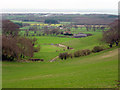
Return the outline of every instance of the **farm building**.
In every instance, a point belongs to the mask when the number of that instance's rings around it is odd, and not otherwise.
[[[87,34],[80,33],[78,34],[74,34],[73,37],[76,38],[87,37]]]
[[[72,25],[73,27],[77,26],[78,27],[85,27],[85,25]]]
[[[70,31],[66,31],[62,33],[65,35],[71,35],[69,36],[73,35]]]

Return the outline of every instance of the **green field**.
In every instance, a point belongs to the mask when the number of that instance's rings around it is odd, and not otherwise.
[[[37,40],[37,45],[40,45],[40,51],[36,53],[34,53],[34,57],[32,58],[40,58],[45,60],[46,61],[50,60],[59,55],[59,53],[66,52],[73,52],[77,50],[84,49],[88,49],[92,50],[94,46],[105,46],[103,47],[108,48],[108,44],[107,46],[104,42],[101,41],[102,37],[102,32],[98,31],[94,32],[93,31],[89,31],[89,32],[85,30],[79,30],[79,32],[85,33],[89,33],[94,35],[82,38],[73,38],[67,37],[69,38],[65,37],[52,36],[48,35],[50,36],[29,36],[29,38],[36,38]],[[67,46],[68,46],[74,49],[75,50],[71,50],[63,51],[64,48],[57,47],[53,44],[61,44]],[[21,35],[25,32],[23,31],[22,30]],[[28,32],[31,33],[33,33],[33,31]],[[76,31],[78,32],[77,29]],[[55,51],[57,50],[58,52]]]
[[[50,60],[59,55],[59,53],[64,52],[63,49],[64,48],[60,48],[56,47],[56,49],[54,45],[54,47],[50,44],[62,44],[68,46],[72,48],[74,48],[74,50],[70,51],[70,50],[66,52],[73,52],[80,49],[93,49],[94,46],[102,45],[105,46],[105,45],[102,41],[101,43],[102,36],[102,32],[99,30],[95,32],[93,31],[87,31],[85,27],[81,28],[83,29],[79,28],[76,29],[74,28],[71,29],[71,33],[86,33],[93,34],[93,35],[88,37],[82,38],[73,38],[67,37],[69,38],[65,37],[52,36],[48,35],[50,36],[31,36],[28,38],[36,38],[37,40],[37,45],[40,45],[41,46],[41,50],[39,52],[35,53],[33,58],[41,58],[47,61]],[[20,35],[22,35],[26,32],[22,31],[21,30]],[[29,31],[29,34],[33,34],[35,32],[33,31]],[[31,26],[26,26],[28,27],[23,27],[22,29],[28,28]],[[58,52],[55,51],[57,50]],[[38,33],[40,33],[39,31]]]
[[[118,47],[114,47],[114,45],[113,44],[113,48],[109,49],[108,44],[105,43],[101,41],[102,39],[102,32],[101,30],[93,31],[86,31],[85,27],[81,29],[79,27],[78,29],[72,28],[71,31],[73,33],[87,33],[92,34],[94,35],[82,38],[61,37],[59,37],[54,35],[42,36],[29,36],[26,38],[35,38],[37,39],[35,47],[40,45],[40,50],[39,52],[35,52],[33,57],[31,58],[44,59],[44,61],[42,62],[7,62],[3,61],[2,64],[2,84],[3,88],[117,88],[116,84],[117,84],[116,80],[118,80]],[[58,58],[53,62],[49,62],[49,61],[57,56],[61,53],[66,52],[73,53],[78,50],[84,49],[88,49],[92,50],[95,46],[103,46],[106,50],[102,51],[98,53],[92,53],[89,55],[76,58],[69,58],[66,60],[61,60]],[[56,46],[55,44],[61,44],[73,48],[73,50],[62,50],[66,48],[64,48]],[[24,35],[24,31],[20,31],[20,35]],[[65,24],[70,23],[68,22],[61,22]],[[34,33],[33,31],[29,31],[29,33]],[[23,29],[28,28],[30,27],[23,27]],[[32,23],[34,22],[30,22],[28,23]]]
[[[83,38],[77,38],[79,39],[73,38],[62,38],[50,36],[34,36],[38,39],[36,43],[41,46],[41,48],[39,52],[35,53],[33,58],[42,58],[46,61],[44,62],[32,62],[28,63],[8,62],[3,62],[3,67],[2,65],[3,71],[3,79],[2,84],[3,82],[3,88],[30,88],[115,88],[117,83],[118,82],[114,81],[118,79],[118,70],[117,72],[118,66],[118,52],[117,48],[114,48],[110,49],[97,53],[93,53],[90,55],[82,57],[64,60],[64,61],[57,59],[57,61],[53,62],[47,62],[58,55],[60,54],[58,53],[65,52],[62,50],[64,49],[50,44],[58,44],[60,43],[64,45],[69,46],[74,48],[74,50],[68,51],[67,49],[67,52],[74,52],[75,50],[82,49],[91,49],[95,46],[98,45],[102,45],[106,46],[106,44],[102,42],[101,43],[102,33],[100,32],[93,33],[95,35]],[[35,37],[31,37],[29,38],[33,38]],[[58,52],[55,51],[58,50]]]
[[[54,46],[55,45],[41,45],[40,51],[36,53],[35,52],[33,58],[37,58],[44,59],[46,61],[50,60],[59,55],[59,53],[64,52],[62,48]],[[58,50],[58,52],[55,51]]]
[[[22,23],[35,24],[43,24],[43,22],[29,22],[21,21],[15,20],[11,20],[12,22],[16,22],[21,23],[22,22]],[[64,25],[69,24],[72,22],[60,22],[60,24],[66,24]]]
[[[35,53],[33,58],[41,58],[48,61],[49,60],[50,60],[59,55],[59,53],[66,52],[62,50],[65,48],[58,47],[53,44],[59,44],[63,42],[67,42],[73,40],[75,40],[75,38],[63,38],[48,36],[42,36],[38,37],[40,36],[35,36],[36,39],[37,37],[37,43],[36,41],[37,45],[40,45],[40,51],[36,53]],[[33,38],[35,37],[31,37],[29,38]],[[57,49],[57,53],[56,51]]]
[[[2,82],[3,88],[115,88],[117,83],[118,82],[114,81],[118,79],[118,52],[117,48],[113,48],[113,49],[106,50],[99,53],[92,54],[88,56],[78,58],[70,59],[69,59],[65,61],[59,60],[55,62],[49,63],[51,62],[40,62],[26,63],[8,62],[3,62],[2,66],[3,70],[3,77],[2,75],[3,80]]]
[[[41,24],[43,22],[35,22],[23,21],[25,22],[22,21],[12,20],[10,21],[14,22],[18,23],[16,22],[21,23],[33,24]]]
[[[100,45],[106,47],[104,48],[108,48],[108,45],[107,45],[101,41],[102,35],[102,33],[100,32],[96,32],[95,35],[87,37],[81,38],[65,38],[61,37],[60,39],[60,37],[48,36],[35,36],[36,39],[37,37],[37,45],[40,45],[41,46],[41,50],[39,52],[35,53],[33,58],[41,58],[47,60],[47,61],[50,60],[55,57],[59,55],[59,53],[64,52],[73,52],[77,50],[84,49],[88,49],[92,50],[94,46],[98,46]],[[74,49],[75,50],[71,50],[63,51],[64,48],[57,47],[53,45],[50,44],[61,44],[67,46],[68,46]],[[58,50],[58,52],[55,51]],[[35,37],[30,37],[33,38]]]

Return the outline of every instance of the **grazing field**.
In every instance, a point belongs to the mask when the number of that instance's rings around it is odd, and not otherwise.
[[[35,36],[36,39],[38,39],[37,42],[39,44],[56,44],[64,42],[67,42],[71,40],[75,40],[77,38],[65,38],[61,37],[47,36]],[[33,38],[35,37],[30,37]]]
[[[37,58],[44,59],[44,61],[48,61],[59,55],[59,53],[64,52],[63,49],[64,48],[57,47],[53,45],[42,45],[39,47],[41,47],[39,52],[35,53],[34,54],[33,58]],[[55,51],[58,50],[57,52]]]
[[[14,39],[17,37],[11,37],[13,42],[13,43],[14,44],[9,47],[8,48],[9,44],[6,40],[10,41],[8,38],[5,38],[6,42],[2,45],[8,47],[4,49],[9,52],[7,56],[5,51],[3,55],[5,59],[6,60],[2,62],[2,87],[5,88],[117,88],[118,81],[118,53],[119,43],[116,42],[116,47],[113,43],[113,47],[102,41],[103,37],[103,33],[101,32],[105,31],[111,27],[102,26],[89,27],[87,26],[92,25],[106,25],[106,24],[113,19],[111,19],[107,21],[107,19],[103,18],[104,19],[100,22],[98,23],[94,20],[100,19],[99,14],[96,19],[94,15],[92,17],[88,19],[87,15],[83,16],[83,18],[86,22],[82,22],[78,16],[79,15],[62,15],[61,17],[57,16],[50,17],[52,18],[59,21],[60,24],[50,23],[46,24],[45,20],[49,19],[49,15],[46,17],[39,17],[35,15],[31,15],[30,20],[26,15],[20,16],[21,15],[16,16],[12,15],[14,16],[8,16],[8,20],[9,19],[17,24],[17,25],[14,26],[20,25],[20,28],[17,35],[17,33],[12,33],[15,34],[19,37],[25,37],[22,39],[18,39],[20,38]],[[28,38],[32,39],[36,38],[36,42],[33,41],[33,40],[25,39]],[[92,23],[91,24],[91,20],[96,22]],[[14,49],[16,50],[13,50],[12,54],[9,53]],[[16,62],[14,62],[10,61],[11,60],[15,61],[16,59]],[[105,22],[103,24],[102,22],[103,20]],[[76,22],[79,20],[81,22]],[[81,38],[76,38],[78,37],[83,37]],[[83,50],[85,49],[90,49],[88,50]],[[9,61],[6,61],[7,58]],[[31,18],[35,16],[35,18]],[[19,41],[23,40],[23,42]],[[97,50],[96,48],[95,46],[97,46]],[[12,34],[10,31],[9,33]],[[74,17],[77,16],[77,18]],[[80,26],[75,26],[78,25]],[[111,38],[111,33],[110,36]],[[75,52],[78,51],[77,53]],[[29,54],[31,55],[26,55]]]
[[[117,48],[111,48],[113,49],[106,50],[99,53],[92,54],[84,57],[69,59],[65,61],[59,60],[55,62],[49,63],[51,62],[35,62],[27,63],[9,62],[3,62],[2,64],[3,74],[2,78],[3,78],[2,84],[3,88],[115,88],[117,83],[118,82],[114,81],[118,79],[118,52]]]
[[[39,37],[36,36],[35,37],[37,40],[36,44],[37,42],[37,45],[40,45],[40,51],[36,53],[35,53],[33,58],[41,58],[45,60],[45,61],[48,60],[46,61],[50,60],[59,55],[59,53],[66,52],[62,50],[65,48],[58,47],[53,44],[59,44],[63,42],[67,42],[71,40],[75,40],[75,38],[61,38],[57,37],[45,36],[39,36],[41,37],[37,36]],[[34,37],[30,37],[30,38],[34,38]],[[56,51],[57,49],[57,53]]]
[[[92,32],[92,34],[94,33],[94,35],[92,36],[81,38],[67,38],[47,36],[35,36],[36,39],[37,37],[37,45],[40,45],[41,47],[40,51],[36,53],[35,53],[33,58],[41,58],[46,60],[46,61],[50,60],[55,57],[59,55],[59,53],[66,52],[73,52],[77,50],[84,49],[88,49],[92,50],[94,46],[100,46],[98,45],[105,46],[107,49],[108,47],[108,45],[107,45],[101,41],[102,35],[102,33],[100,32],[96,32],[96,33]],[[64,48],[54,46],[54,44],[61,44],[67,46],[68,46],[74,49],[75,50],[67,50],[65,51],[63,50]],[[33,38],[35,37],[30,37]],[[57,53],[56,51],[57,49]]]
[[[32,38],[36,38],[37,40],[37,44],[36,46],[40,45],[40,51],[33,54],[35,55],[31,58],[44,59],[44,61],[48,61],[54,58],[60,54],[58,53],[69,52],[73,52],[77,50],[84,49],[91,49],[89,50],[93,49],[94,46],[102,45],[104,46],[106,45],[102,42],[101,41],[102,35],[102,31],[100,30],[92,31],[94,30],[87,31],[85,27],[79,28],[72,28],[70,29],[71,33],[82,33],[93,34],[92,36],[81,38],[71,38],[70,36],[66,37],[59,37],[59,35],[49,35],[45,36],[41,35],[42,36],[37,36],[37,34],[43,34],[44,30],[42,30],[42,27],[43,25],[44,27],[44,23],[36,22],[23,22],[21,23],[26,23],[30,24],[30,26],[26,26],[21,28],[23,30],[19,32],[19,35],[24,36],[25,31],[24,30],[31,28],[29,27],[34,27],[31,25],[35,24],[39,24],[40,25],[36,26],[37,28],[41,29],[41,30],[36,31],[36,33],[33,31],[29,31],[29,35],[31,35],[26,37]],[[72,50],[66,50],[64,51],[65,48],[58,47],[53,44],[60,44],[71,47],[72,48],[74,49]],[[69,24],[69,22],[63,22],[60,24]],[[14,22],[19,22],[20,24],[20,21],[12,20]],[[35,36],[32,36],[33,35]]]
[[[59,53],[66,52],[73,52],[79,49],[93,49],[94,46],[102,45],[105,46],[105,44],[101,41],[102,37],[102,33],[99,29],[99,31],[87,31],[85,28],[85,27],[81,29],[79,27],[78,29],[72,28],[71,31],[73,33],[87,33],[92,34],[94,35],[82,38],[73,38],[67,37],[69,38],[65,37],[51,36],[50,35],[46,36],[29,36],[29,38],[36,38],[37,40],[36,44],[42,46],[39,48],[41,48],[39,52],[35,53],[34,52],[34,57],[32,58],[37,58],[44,59],[46,61],[50,60],[59,55]],[[67,51],[62,50],[65,48],[62,48],[54,46],[54,44],[62,44],[66,46],[68,46],[74,49],[75,50],[65,50]],[[24,33],[24,31],[20,31],[22,32],[19,34],[23,35]],[[33,31],[29,31],[30,34],[31,32],[31,34],[35,32]]]
[[[68,46],[69,46],[77,50],[78,49],[91,49],[95,46],[102,45],[106,46],[104,45],[106,44],[101,41],[102,37],[102,33],[100,32],[96,34],[95,35],[82,38],[80,38],[66,42],[61,43]]]

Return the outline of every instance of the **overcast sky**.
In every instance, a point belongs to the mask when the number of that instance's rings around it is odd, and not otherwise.
[[[117,10],[118,6],[118,1],[120,0],[1,0],[0,5],[1,8],[4,9],[78,9],[82,10],[86,9],[93,10],[99,10],[103,9],[104,10],[108,9],[113,10],[113,9]]]
[[[38,9],[117,9],[118,4],[117,6],[119,0],[1,0],[0,6],[3,8],[7,8],[20,9],[30,8],[31,10],[31,8]]]

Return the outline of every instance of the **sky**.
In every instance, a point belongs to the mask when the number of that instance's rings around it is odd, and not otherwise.
[[[35,9],[33,10],[40,9],[62,9],[66,10],[64,9],[68,10],[72,9],[76,10],[75,9],[83,10],[87,9],[85,10],[117,10],[118,6],[118,4],[119,0],[1,0],[0,5],[1,9],[15,9],[13,10],[22,9]]]

